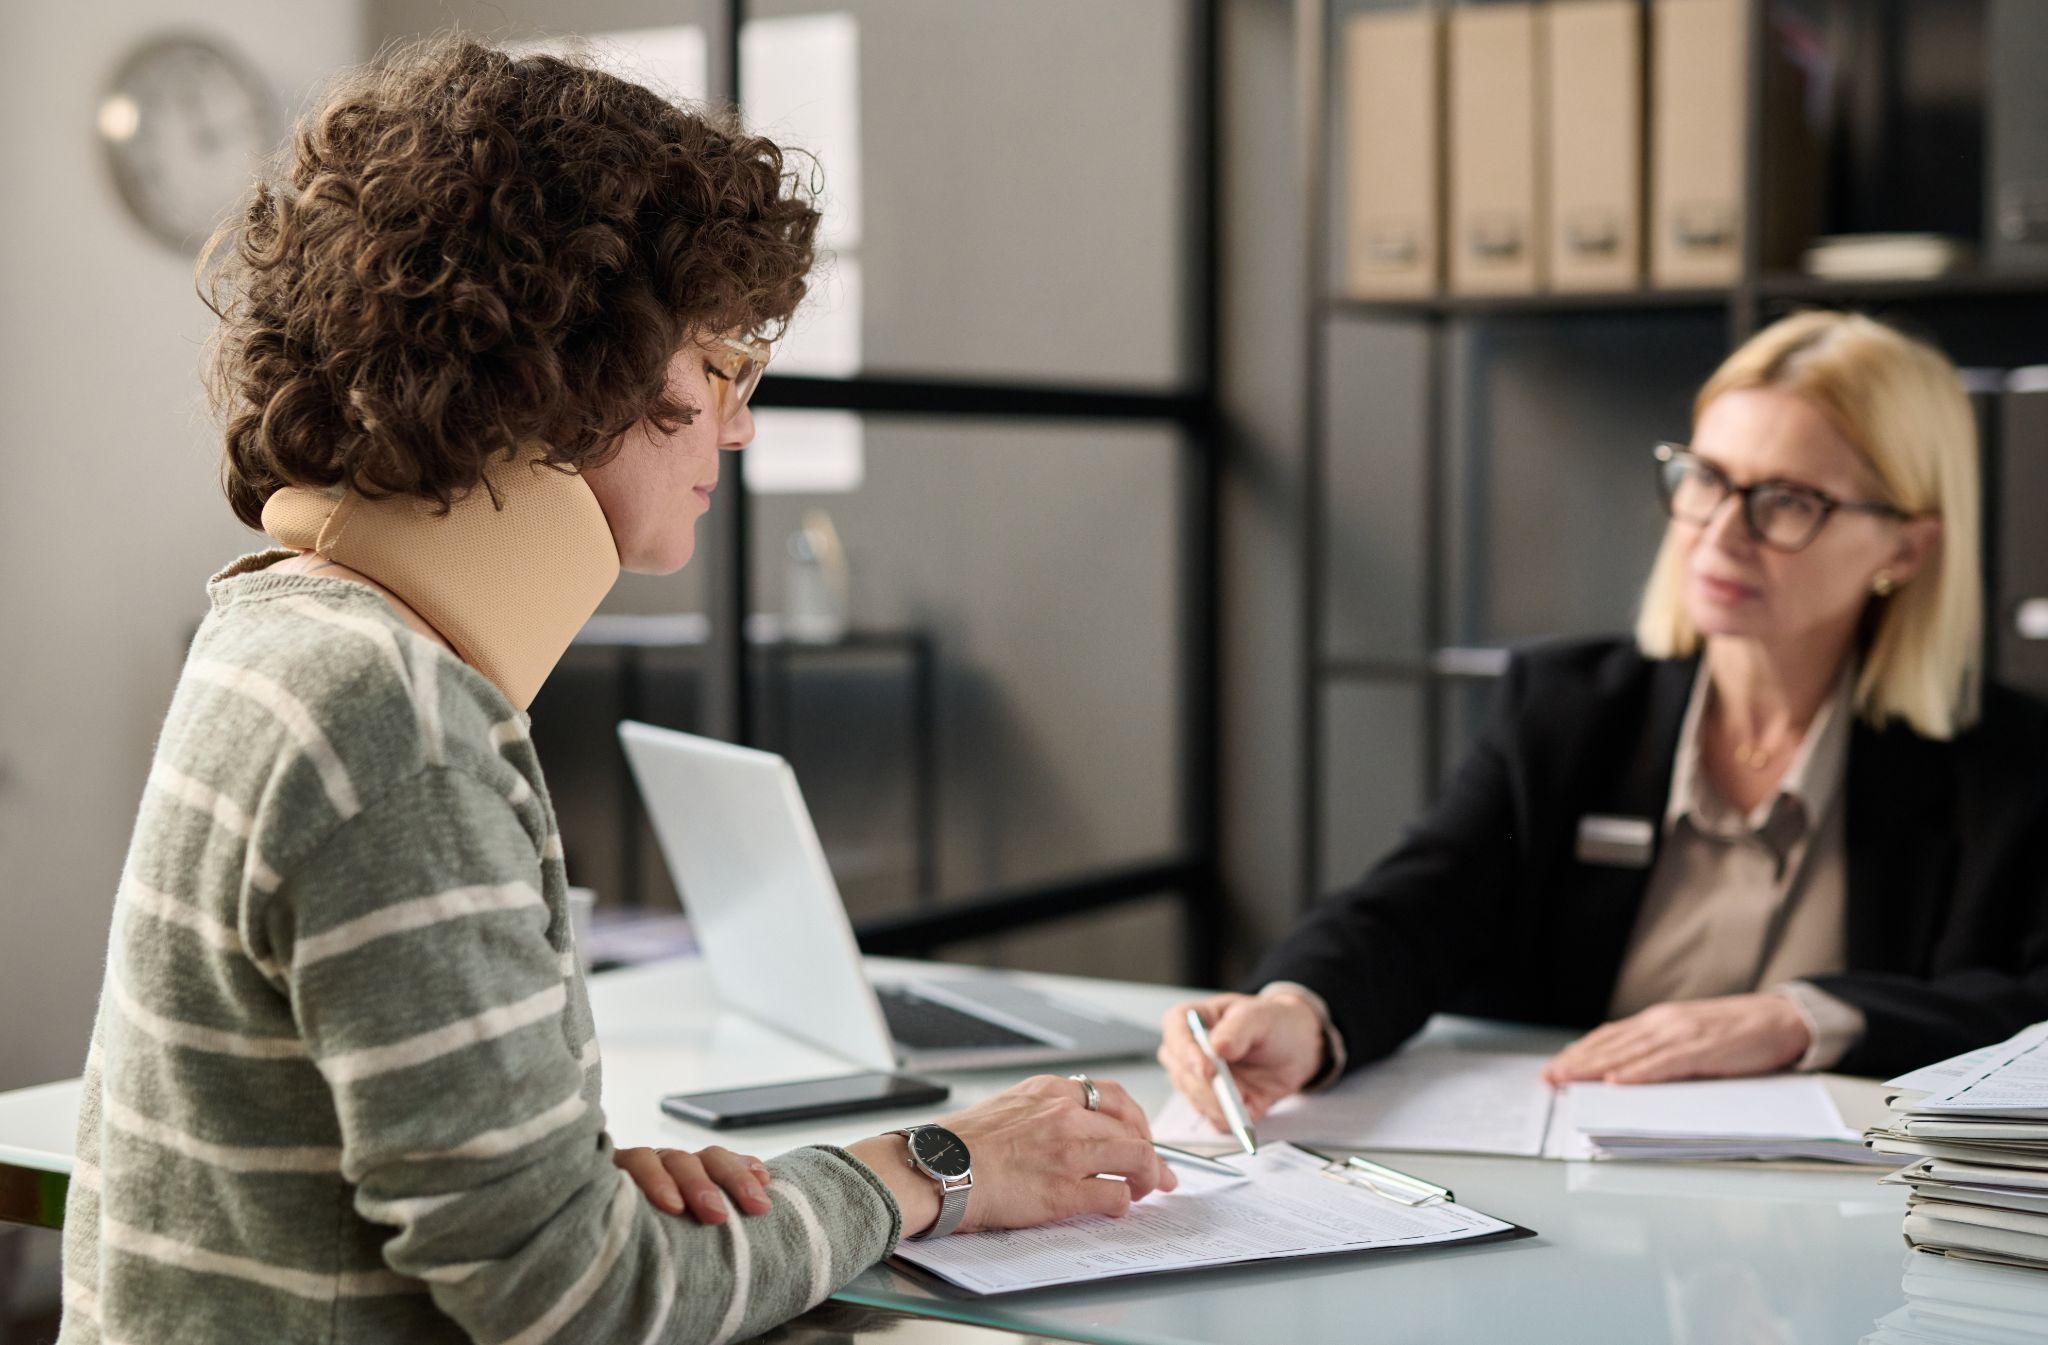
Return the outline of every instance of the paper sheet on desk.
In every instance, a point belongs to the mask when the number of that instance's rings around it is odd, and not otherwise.
[[[1845,1124],[1822,1079],[1806,1075],[1634,1085],[1579,1083],[1554,1092],[1539,1077],[1546,1057],[1426,1048],[1404,1052],[1362,1070],[1328,1092],[1287,1099],[1258,1122],[1259,1139],[1368,1150],[1474,1153],[1573,1160],[1604,1158],[1714,1159],[1775,1156],[1882,1163]],[[1169,1144],[1223,1139],[1184,1099],[1175,1096],[1153,1122],[1154,1135]],[[1614,1137],[1611,1146],[1597,1143],[1601,1135]]]
[[[1406,1051],[1361,1069],[1327,1092],[1285,1099],[1256,1124],[1259,1140],[1369,1149],[1535,1156],[1543,1153],[1554,1093],[1539,1077],[1547,1056],[1424,1048]],[[1151,1122],[1155,1137],[1169,1144],[1225,1140],[1184,1098],[1176,1095]]]
[[[1970,1052],[1890,1080],[1888,1085],[1906,1092],[1924,1092],[1926,1096],[1911,1101],[1910,1110],[1917,1115],[1931,1112],[1959,1115],[1991,1111],[2010,1117],[2034,1117],[2048,1119],[2048,1023],[2031,1025],[1999,1045]]]
[[[1249,1181],[1205,1183],[1143,1199],[1121,1220],[1095,1214],[1040,1228],[963,1234],[933,1241],[900,1243],[896,1256],[975,1293],[1002,1293],[1166,1271],[1453,1242],[1520,1233],[1515,1226],[1463,1206],[1445,1203],[1410,1208],[1350,1184],[1324,1179],[1321,1160],[1287,1144],[1273,1144],[1253,1156],[1233,1156],[1230,1161],[1246,1173]]]
[[[1860,1137],[1846,1128],[1822,1081],[1812,1076],[1773,1076],[1758,1078],[1702,1080],[1660,1084],[1618,1084],[1584,1083],[1568,1085],[1574,1124],[1585,1133],[1625,1136],[1682,1135],[1726,1139],[1841,1138],[1860,1142]]]
[[[1801,1158],[1892,1166],[1891,1160],[1867,1150],[1858,1132],[1846,1127],[1823,1079],[1801,1075],[1632,1085],[1576,1083],[1565,1090],[1571,1125],[1591,1144],[1594,1158],[1679,1161],[1696,1159]]]
[[[1994,1046],[1977,1049],[1910,1072],[1887,1081],[1887,1087],[1906,1092],[1939,1094],[1981,1078],[1988,1068],[1997,1062],[2001,1048]]]

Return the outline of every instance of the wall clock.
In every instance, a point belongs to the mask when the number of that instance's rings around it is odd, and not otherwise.
[[[135,218],[159,241],[182,252],[193,252],[247,188],[277,141],[277,111],[269,84],[251,64],[217,41],[191,34],[164,34],[145,40],[122,60],[98,106],[97,127],[119,195]]]

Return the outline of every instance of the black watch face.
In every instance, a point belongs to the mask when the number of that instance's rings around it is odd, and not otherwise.
[[[912,1132],[908,1139],[912,1154],[929,1172],[944,1178],[958,1178],[969,1173],[971,1162],[967,1148],[957,1136],[942,1127],[928,1126]]]

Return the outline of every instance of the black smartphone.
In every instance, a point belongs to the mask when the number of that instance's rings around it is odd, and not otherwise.
[[[694,1124],[721,1129],[734,1128],[937,1103],[949,1097],[948,1087],[912,1076],[871,1072],[761,1086],[665,1096],[661,1103],[663,1112]]]

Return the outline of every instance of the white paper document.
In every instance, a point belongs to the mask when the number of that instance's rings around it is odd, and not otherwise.
[[[1973,1051],[1890,1081],[1889,1085],[1908,1091],[1925,1091],[1927,1095],[1912,1101],[1909,1108],[1913,1114],[1942,1113],[1956,1115],[1990,1112],[2016,1118],[2048,1118],[2048,1023],[2032,1025],[1996,1047]]]
[[[1798,1075],[1640,1085],[1581,1083],[1568,1086],[1572,1123],[1600,1157],[1681,1160],[1705,1158],[1808,1158],[1893,1165],[1866,1149],[1859,1133],[1846,1126],[1822,1079]]]
[[[1332,1090],[1286,1099],[1256,1123],[1260,1140],[1366,1150],[1476,1153],[1575,1160],[1608,1159],[1806,1158],[1858,1162],[1878,1161],[1847,1126],[1820,1078],[1803,1075],[1636,1085],[1577,1083],[1554,1091],[1539,1077],[1547,1057],[1426,1047],[1403,1052],[1358,1071]],[[1201,1143],[1227,1139],[1178,1095],[1153,1119],[1154,1134],[1166,1143]]]
[[[1549,1127],[1541,1154],[1542,1158],[1570,1161],[1590,1161],[1598,1157],[1590,1141],[1576,1123],[1572,1089],[1555,1090]]]
[[[1993,1046],[1978,1049],[1921,1068],[1887,1081],[1886,1087],[1907,1092],[1938,1094],[1980,1078],[2000,1057],[2001,1047]]]
[[[1257,1122],[1258,1139],[1372,1149],[1537,1156],[1543,1152],[1554,1092],[1539,1078],[1547,1057],[1529,1054],[1490,1053],[1426,1047],[1405,1051],[1361,1069],[1328,1091],[1285,1099]],[[1170,1144],[1228,1139],[1177,1093],[1152,1122],[1155,1137]]]
[[[1934,1182],[1959,1186],[1974,1186],[2002,1190],[2035,1190],[2048,1196],[2048,1171],[1998,1166],[1989,1166],[1945,1158],[1926,1158],[1907,1167],[1902,1174]]]
[[[1515,1226],[1463,1206],[1443,1202],[1411,1208],[1352,1184],[1325,1178],[1322,1160],[1288,1144],[1271,1144],[1254,1155],[1231,1157],[1248,1181],[1187,1182],[1179,1191],[1149,1195],[1120,1220],[1092,1214],[1041,1228],[960,1234],[932,1241],[900,1243],[895,1256],[975,1293],[992,1294],[1203,1267],[1459,1242],[1520,1232]]]
[[[1571,1085],[1576,1123],[1588,1134],[1628,1137],[1685,1134],[1731,1138],[1765,1138],[1852,1137],[1821,1081],[1810,1076],[1780,1076],[1762,1078],[1694,1081],[1649,1085],[1585,1083]]]

